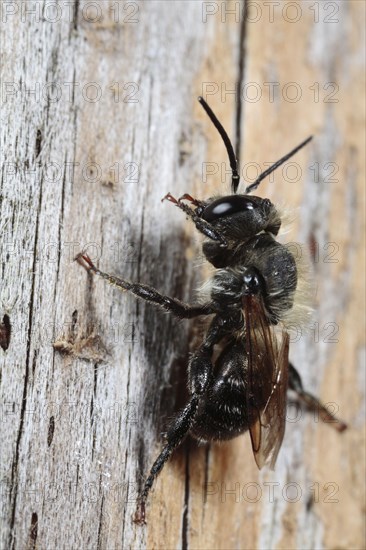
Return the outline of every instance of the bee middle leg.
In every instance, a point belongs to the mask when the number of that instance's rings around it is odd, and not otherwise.
[[[301,378],[298,372],[290,362],[289,367],[289,388],[294,391],[295,391],[301,401],[302,401],[309,411],[313,411],[317,413],[323,422],[328,423],[339,432],[343,431],[347,428],[347,424],[333,415],[321,402],[321,401],[310,393],[304,390]]]
[[[180,300],[163,295],[150,286],[139,283],[133,283],[101,271],[97,268],[86,254],[80,254],[74,259],[86,269],[103,278],[113,285],[123,291],[130,291],[138,297],[155,304],[172,313],[177,317],[183,319],[193,318],[202,315],[209,315],[215,312],[210,304],[203,304],[191,305],[180,301]]]

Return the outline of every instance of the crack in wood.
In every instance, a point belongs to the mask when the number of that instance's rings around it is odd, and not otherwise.
[[[78,15],[80,4],[80,0],[75,0],[74,3],[74,17],[73,15],[74,30],[76,31],[78,27]]]
[[[204,478],[204,489],[203,510],[203,516],[204,518],[205,505],[207,501],[207,493],[208,485],[209,473],[210,457],[210,453],[211,447],[210,443],[207,443],[205,451],[205,457]]]
[[[185,472],[185,481],[184,500],[184,504],[182,522],[182,533],[181,537],[182,543],[182,550],[189,550],[189,513],[190,485],[190,441],[188,438],[187,443],[186,455]]]
[[[91,396],[90,415],[91,425],[92,426],[94,427],[93,431],[92,450],[91,457],[92,455],[92,462],[94,458],[96,439],[96,429],[94,413],[94,403],[96,399],[97,395],[98,372],[97,364],[94,364],[93,390],[93,392]]]
[[[103,547],[101,538],[103,521],[104,515],[104,495],[102,495],[101,500],[98,529],[97,536],[97,550],[102,549]],[[100,479],[100,485],[101,483],[101,477]]]
[[[47,443],[48,447],[50,447],[52,443],[54,434],[55,426],[55,420],[54,416],[51,416],[49,420],[49,424],[47,438]]]
[[[11,335],[11,326],[10,317],[6,314],[5,314],[1,323],[0,324],[0,346],[3,350],[4,352],[9,348]]]
[[[40,187],[38,203],[36,215],[34,244],[33,253],[31,290],[30,294],[28,320],[28,327],[24,382],[21,406],[20,419],[15,448],[14,459],[12,463],[11,482],[10,493],[11,491],[11,513],[8,548],[15,549],[15,538],[13,537],[17,499],[18,495],[18,483],[14,487],[15,480],[18,474],[20,443],[23,431],[25,413],[26,409],[30,366],[30,355],[32,339],[33,319],[33,315],[35,295],[35,284],[36,274],[37,252],[39,233],[39,222],[42,205],[43,191],[43,180],[41,176],[40,183]]]
[[[68,166],[67,157],[65,159],[65,167],[63,176],[62,180],[61,197],[61,205],[59,217],[58,232],[58,243],[59,245],[57,251],[58,252],[57,257],[57,262],[56,275],[58,280],[61,260],[61,256],[62,244],[61,237],[63,226],[64,217],[65,201],[66,176],[66,166]]]
[[[36,133],[35,152],[35,158],[37,159],[39,156],[41,152],[42,148],[42,134],[41,129],[38,128]]]
[[[246,0],[243,0],[243,11],[244,15],[241,19],[239,35],[239,45],[238,66],[237,89],[237,95],[238,99],[236,103],[236,120],[235,143],[235,153],[239,169],[240,171],[241,142],[241,126],[243,106],[241,90],[244,82],[246,47],[247,22],[248,6]]]
[[[37,513],[33,512],[31,518],[31,524],[29,536],[29,544],[28,549],[31,550],[36,550],[37,546],[36,545],[38,533],[38,517]]]

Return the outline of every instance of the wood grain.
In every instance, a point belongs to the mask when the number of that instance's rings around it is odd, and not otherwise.
[[[0,308],[1,342],[8,339],[7,318],[12,325],[9,346],[0,347],[2,428],[1,475],[3,494],[1,548],[220,548],[363,548],[365,386],[364,381],[364,170],[364,2],[260,3],[224,2],[175,1],[125,2],[75,0],[74,4],[41,2],[2,2],[3,37],[2,88],[1,271]],[[298,333],[290,351],[307,388],[337,407],[350,428],[341,435],[290,405],[285,439],[275,472],[257,471],[247,435],[221,445],[199,446],[189,438],[163,470],[151,495],[146,528],[132,523],[137,491],[159,450],[168,419],[186,402],[186,364],[203,328],[187,321],[177,323],[169,316],[88,276],[72,259],[84,248],[102,269],[155,287],[167,294],[191,302],[208,269],[200,261],[200,239],[173,205],[159,201],[168,192],[204,197],[230,188],[224,147],[195,98],[204,95],[235,142],[244,181],[253,180],[256,174],[312,133],[314,142],[259,187],[258,194],[295,210],[295,218],[283,242],[304,243],[302,251],[312,251],[315,311],[310,331]]]

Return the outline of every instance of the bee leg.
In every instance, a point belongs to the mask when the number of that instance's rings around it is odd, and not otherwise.
[[[298,372],[290,362],[289,367],[289,388],[296,392],[300,400],[305,404],[309,411],[313,411],[317,413],[323,422],[328,423],[338,431],[341,432],[347,428],[347,424],[337,418],[314,396],[304,390],[301,378]]]
[[[180,202],[184,200],[186,200],[190,202],[196,206],[197,207],[201,207],[201,209],[204,205],[204,202],[193,198],[192,196],[186,193],[179,197],[178,202]]]
[[[210,356],[206,349],[200,348],[193,356],[190,362],[190,366],[195,365],[189,370],[194,371],[194,380],[192,379],[190,385],[193,392],[188,403],[183,410],[179,412],[168,429],[166,436],[167,442],[162,451],[154,463],[147,478],[140,496],[134,519],[136,523],[142,524],[146,523],[145,518],[145,508],[147,499],[152,486],[155,480],[174,451],[181,443],[193,426],[201,397],[203,396],[211,380],[212,365]]]
[[[176,206],[186,213],[187,216],[191,218],[197,229],[201,233],[212,240],[217,242],[223,246],[227,246],[226,240],[212,225],[202,218],[191,208],[180,200],[175,199],[169,192],[165,197],[163,197],[162,201],[167,200],[174,203]]]
[[[213,367],[211,359],[214,347],[224,336],[227,328],[218,315],[213,320],[201,345],[191,358],[188,369],[189,373],[189,388],[191,396],[188,403],[182,411],[178,413],[167,431],[167,442],[162,451],[154,463],[140,495],[137,510],[135,516],[134,521],[141,524],[145,523],[145,507],[147,498],[154,481],[173,452],[182,442],[185,437],[192,427],[196,418],[200,401],[212,383],[212,375]]]
[[[97,269],[88,256],[84,254],[80,254],[74,259],[86,269],[103,278],[113,285],[123,291],[130,291],[138,297],[150,302],[158,305],[162,308],[172,313],[179,318],[192,318],[201,315],[208,315],[214,313],[211,304],[195,305],[186,304],[177,299],[166,296],[161,294],[153,288],[139,283],[132,283],[120,278],[108,274]]]
[[[176,416],[167,433],[167,442],[162,451],[154,463],[147,478],[143,489],[140,495],[138,505],[134,519],[136,523],[142,524],[146,523],[145,518],[145,507],[147,498],[154,481],[161,471],[164,465],[170,457],[174,450],[180,445],[192,426],[197,409],[200,397],[197,395],[193,395],[183,410]]]

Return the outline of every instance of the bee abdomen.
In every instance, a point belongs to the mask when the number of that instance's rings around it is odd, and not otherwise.
[[[247,406],[248,396],[245,382],[246,378],[246,360],[245,349],[242,342],[236,342],[232,340],[227,345],[217,360],[215,370],[216,372],[212,384],[203,400],[191,432],[193,436],[203,441],[214,440],[227,440],[233,438],[247,430],[250,424]]]

